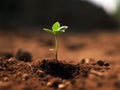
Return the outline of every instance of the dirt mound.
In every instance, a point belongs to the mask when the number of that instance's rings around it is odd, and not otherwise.
[[[53,76],[62,78],[69,79],[76,77],[78,74],[79,76],[80,70],[80,66],[81,65],[77,64],[76,65],[64,62],[56,60],[42,60],[39,66],[39,68],[43,70],[45,73],[53,75]]]

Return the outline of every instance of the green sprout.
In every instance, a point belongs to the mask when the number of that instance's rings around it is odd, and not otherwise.
[[[48,29],[44,28],[43,30],[50,34],[54,35],[55,37],[55,49],[51,49],[55,51],[55,59],[58,60],[58,35],[65,32],[65,30],[69,27],[67,26],[60,26],[60,23],[59,22],[55,22],[52,26],[52,30],[50,29]]]

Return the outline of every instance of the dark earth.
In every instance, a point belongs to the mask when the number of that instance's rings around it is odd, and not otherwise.
[[[119,38],[120,32],[105,32],[83,33],[66,33],[60,36],[59,39],[59,59],[57,60],[54,59],[54,53],[55,52],[49,51],[49,49],[54,47],[54,37],[48,34],[42,33],[44,32],[37,32],[30,31],[32,32],[24,31],[21,31],[17,32],[0,32],[0,67],[0,90],[120,90],[120,36]]]

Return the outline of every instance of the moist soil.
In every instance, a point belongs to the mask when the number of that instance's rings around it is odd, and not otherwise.
[[[80,63],[72,63],[63,61],[53,60],[41,60],[35,64],[18,60],[16,58],[12,57],[8,59],[8,58],[3,57],[1,58],[0,59],[0,90],[50,90],[58,89],[71,90],[83,90],[87,89],[91,90],[104,87],[104,88],[108,88],[108,83],[104,82],[103,83],[103,79],[107,81],[108,82],[113,79],[114,81],[114,82],[110,84],[114,86],[114,88],[119,88],[119,85],[117,87],[116,83],[119,84],[118,76],[113,76],[110,72],[111,69],[112,71],[112,65],[111,65],[107,62],[105,62],[101,60],[97,61],[93,60],[86,61],[86,59],[82,59]],[[109,74],[109,78],[108,76]]]
[[[119,55],[119,45],[118,41],[115,42],[115,41],[111,39],[115,35],[110,33],[108,34],[102,33],[102,37],[98,35],[96,37],[92,33],[90,37],[88,34],[81,37],[77,34],[72,34],[64,36],[60,36],[63,37],[65,38],[59,41],[62,43],[65,42],[64,44],[60,44],[59,59],[60,60],[50,59],[55,57],[53,52],[46,51],[50,48],[53,47],[54,44],[51,38],[52,37],[48,35],[49,38],[45,37],[35,37],[40,35],[36,34],[34,38],[33,37],[33,33],[27,34],[24,37],[24,33],[13,33],[4,33],[2,32],[1,36],[2,38],[0,42],[5,46],[7,42],[8,44],[9,42],[9,50],[8,48],[3,50],[3,46],[0,46],[1,50],[0,55],[0,90],[120,90],[120,76]],[[116,34],[117,39],[114,39],[119,41],[119,37],[118,37],[120,34],[116,33],[115,36]],[[16,52],[10,52],[11,48],[16,50]],[[6,40],[8,39],[7,35],[11,36],[11,40]],[[83,58],[77,58],[79,53],[79,55]],[[83,42],[79,42],[79,37],[81,40]],[[91,48],[93,49],[95,53],[94,54]],[[110,41],[106,39],[109,37]],[[114,44],[116,46],[113,48]],[[84,58],[85,56],[89,58]],[[45,34],[41,34],[41,36],[43,35]],[[28,45],[25,43],[26,41]],[[107,46],[105,46],[106,44],[107,42]],[[102,44],[102,48],[100,48],[101,46]],[[22,49],[18,48],[22,47]],[[12,35],[17,35],[15,36]],[[90,55],[91,57],[88,56]],[[102,57],[107,57],[105,58]]]

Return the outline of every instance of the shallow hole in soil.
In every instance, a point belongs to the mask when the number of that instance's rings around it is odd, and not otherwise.
[[[49,74],[53,76],[62,78],[66,79],[70,79],[75,78],[80,75],[80,71],[81,67],[80,64],[76,64],[68,63],[63,61],[53,60],[45,60],[45,59],[41,61],[39,65],[39,68],[45,72],[47,74]]]

